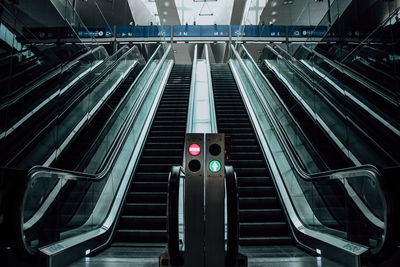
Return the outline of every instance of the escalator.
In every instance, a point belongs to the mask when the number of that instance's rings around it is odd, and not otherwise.
[[[125,246],[135,243],[143,243],[148,244],[155,243],[164,245],[167,241],[166,227],[167,219],[166,212],[167,202],[168,176],[171,166],[176,165],[181,165],[183,160],[183,151],[187,111],[191,78],[191,65],[174,65],[170,75],[156,114],[133,179],[127,199],[121,215],[113,242],[113,246]]]
[[[339,169],[352,166],[352,165],[344,154],[339,151],[326,134],[318,125],[314,119],[309,115],[305,109],[296,99],[274,73],[264,65],[260,69],[276,91],[303,131],[312,142],[315,148],[321,156],[329,169]]]
[[[106,125],[113,112],[125,95],[129,92],[128,90],[140,72],[141,66],[136,66],[127,76],[123,82],[118,87],[108,98],[85,126],[77,133],[75,137],[57,158],[53,162],[50,166],[58,169],[78,171],[84,171],[89,159],[93,152],[97,150],[98,141],[103,132],[103,129]],[[62,187],[62,193],[58,195],[58,199],[48,211],[42,224],[52,231],[47,231],[44,235],[54,235],[53,233],[63,232],[69,229],[75,228],[82,224],[91,215],[85,212],[88,205],[92,205],[92,201],[95,201],[91,187],[92,183],[88,181],[71,181]],[[104,186],[105,180],[97,184],[98,187]],[[90,198],[90,202],[84,200]]]
[[[349,96],[352,96],[372,110],[395,127],[399,127],[399,123],[398,116],[393,116],[394,114],[398,114],[398,108],[397,97],[394,89],[389,91],[387,87],[384,87],[383,81],[388,81],[388,78],[379,80],[383,82],[372,82],[372,79],[378,76],[371,72],[363,73],[366,75],[359,75],[346,65],[331,61],[328,57],[325,57],[315,51],[302,47],[306,51],[311,53],[312,57],[309,59],[301,59],[301,64],[295,60],[290,61],[311,77],[316,77],[324,88],[328,88],[331,93],[336,94],[338,98],[343,96],[332,87],[332,83],[339,87],[342,90],[349,92]],[[391,85],[397,86],[395,81],[391,81]],[[355,64],[358,66],[361,64]]]
[[[321,172],[324,171],[347,168],[355,165],[350,160],[333,142],[328,135],[318,124],[314,119],[298,101],[290,91],[269,68],[263,65],[260,69],[271,84],[298,125],[311,144],[317,155],[314,161]],[[319,210],[314,210],[319,220],[329,227],[339,230],[343,230],[345,226],[340,224],[346,217],[345,211],[342,207],[344,206],[343,200],[345,196],[342,186],[338,183],[332,182],[329,187],[324,184],[322,186],[317,183],[315,186],[321,196],[324,203],[320,207],[329,207],[329,213],[321,215]],[[330,219],[331,214],[336,220]]]
[[[105,100],[114,99],[115,96],[110,98],[110,96],[121,89],[116,88],[120,83],[123,78],[127,81],[134,78],[139,74],[141,66],[136,65],[125,59],[130,56],[135,46],[129,50],[127,47],[123,47],[116,53],[107,59],[91,72],[78,80],[67,90],[61,94],[54,92],[53,97],[45,99],[34,109],[30,113],[11,128],[12,131],[3,132],[0,141],[0,146],[8,152],[0,155],[0,165],[11,167],[26,168],[39,164],[44,164],[46,158],[54,157],[54,151],[51,147],[59,147],[65,143],[64,140],[70,135],[76,135],[75,132],[81,127],[77,125],[84,122],[88,119],[93,120],[94,113],[97,112]],[[125,79],[129,72],[132,75],[128,80]],[[40,150],[39,146],[45,148]],[[54,90],[52,87],[47,90]],[[39,152],[35,152],[38,147]],[[130,72],[132,68],[136,68]],[[119,102],[119,98],[115,101]]]
[[[134,69],[133,69],[125,79],[105,102],[88,123],[79,133],[75,139],[71,142],[67,148],[57,159],[52,166],[60,169],[75,170],[83,171],[78,167],[80,164],[82,159],[89,150],[93,142],[101,133],[101,131],[117,106],[121,100],[126,94],[128,90],[140,72],[140,67],[138,66]]]
[[[240,230],[239,241],[241,245],[287,245],[292,244],[292,241],[287,221],[271,177],[256,136],[232,74],[227,64],[212,64],[211,69],[212,83],[213,85],[218,132],[223,133],[231,138],[231,153],[229,159],[226,160],[226,164],[233,166],[237,174],[239,196],[240,224]]]

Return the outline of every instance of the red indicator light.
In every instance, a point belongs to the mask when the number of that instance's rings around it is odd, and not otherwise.
[[[197,144],[191,144],[189,147],[189,151],[190,155],[195,156],[199,155],[201,151],[200,146]]]

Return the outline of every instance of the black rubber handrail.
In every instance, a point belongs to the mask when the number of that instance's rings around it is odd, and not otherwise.
[[[238,196],[238,192],[236,174],[234,171],[233,166],[225,166],[225,176],[227,203],[227,240],[226,265],[235,265],[237,258],[238,254],[239,238],[239,213]]]
[[[172,166],[169,175],[168,185],[167,208],[167,230],[168,250],[170,265],[174,266],[178,266],[182,264],[182,260],[180,256],[179,245],[179,192],[180,178],[182,167],[180,166]]]

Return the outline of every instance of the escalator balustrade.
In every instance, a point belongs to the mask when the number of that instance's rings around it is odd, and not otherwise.
[[[285,245],[292,244],[292,241],[285,215],[271,177],[253,128],[229,67],[227,64],[213,64],[211,67],[211,72],[215,103],[218,132],[223,133],[231,138],[231,150],[230,157],[226,162],[227,165],[232,165],[236,171],[238,180],[240,228],[239,243],[242,245]]]
[[[77,134],[75,137],[57,158],[51,166],[55,168],[78,171],[84,171],[85,162],[83,160],[86,154],[90,153],[93,149],[93,144],[97,137],[101,135],[103,128],[115,109],[123,98],[129,92],[128,90],[140,71],[140,67],[136,66],[129,74],[91,119]],[[57,229],[53,232],[62,232],[80,226],[91,215],[84,212],[88,204],[92,206],[95,200],[93,196],[98,196],[90,191],[91,181],[69,181],[62,189],[62,193],[58,195],[59,200],[54,202],[54,206],[48,211],[48,216],[44,216],[47,220],[42,224],[47,225],[53,225],[48,229]],[[51,233],[45,233],[45,235],[51,235]]]
[[[172,70],[161,100],[134,176],[120,219],[113,242],[113,246],[123,246],[135,243],[145,243],[149,244],[153,243],[166,245],[167,239],[167,233],[166,229],[167,218],[166,214],[167,208],[168,175],[172,165],[181,165],[183,158],[183,151],[187,111],[190,87],[191,75],[191,65],[175,65]]]

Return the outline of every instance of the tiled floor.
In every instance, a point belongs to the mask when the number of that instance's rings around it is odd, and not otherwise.
[[[327,267],[342,266],[324,258],[312,256],[294,246],[269,246],[267,247],[243,247],[240,251],[248,257],[248,267],[264,267],[268,266],[287,267]]]
[[[296,247],[290,246],[273,246],[260,248],[254,247],[246,247],[240,250],[242,253],[248,256],[248,267],[264,267],[268,266],[287,267],[334,267],[341,266],[324,258],[311,256]],[[143,248],[121,247],[112,247],[102,252],[94,257],[90,257],[84,258],[70,265],[70,267],[153,267],[158,266],[158,256],[164,252],[165,252],[165,248]]]

